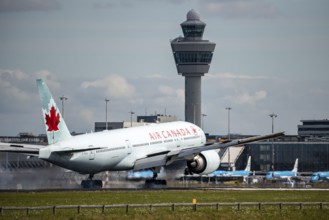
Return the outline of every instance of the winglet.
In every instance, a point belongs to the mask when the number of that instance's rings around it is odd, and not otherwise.
[[[52,144],[57,142],[71,138],[71,135],[61,114],[52,96],[48,87],[44,81],[43,79],[38,79],[36,80],[40,98],[42,108],[42,112],[48,140],[48,144]]]

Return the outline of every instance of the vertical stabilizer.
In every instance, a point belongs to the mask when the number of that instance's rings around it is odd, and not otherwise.
[[[250,171],[251,169],[251,156],[248,157],[247,165],[245,169],[245,171]]]
[[[297,158],[294,165],[292,172],[298,172],[298,158]]]
[[[38,79],[36,80],[42,108],[42,112],[46,130],[48,142],[48,144],[52,144],[69,138],[71,137],[70,133],[60,112],[52,96],[48,87],[44,81],[43,79]]]

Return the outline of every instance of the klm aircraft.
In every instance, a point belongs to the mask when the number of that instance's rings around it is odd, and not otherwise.
[[[152,170],[144,170],[142,171],[129,171],[127,174],[127,179],[130,180],[142,180],[149,179],[153,178],[154,172],[153,174]]]
[[[266,179],[269,180],[286,180],[292,184],[293,184],[292,178],[297,176],[298,172],[298,158],[297,158],[294,165],[293,169],[290,171],[271,171],[266,174]]]
[[[310,181],[314,183],[315,182],[321,181],[325,181],[329,182],[329,171],[323,171],[321,172],[314,172],[311,177],[311,180]]]
[[[213,176],[230,177],[246,177],[250,175],[251,173],[250,169],[251,167],[251,158],[249,155],[248,160],[248,161],[245,169],[243,170],[229,171],[219,170],[212,172],[214,173],[209,174],[209,176]]]
[[[72,136],[71,135],[61,114],[44,80],[38,78],[37,83],[42,109],[42,115],[46,131],[48,142],[48,146],[6,143],[0,143],[0,152],[10,152],[23,153],[31,156],[32,155],[61,167],[83,174],[89,174],[89,179],[81,181],[81,186],[85,188],[102,188],[102,180],[93,180],[94,174],[105,171],[142,170],[151,169],[155,179],[161,168],[174,162],[182,160],[186,162],[189,172],[201,175],[212,173],[217,169],[220,163],[220,159],[216,149],[244,144],[260,140],[267,139],[283,135],[283,132],[235,140],[225,143],[206,143],[206,139],[204,131],[200,127],[188,122],[180,121],[113,130],[106,130],[102,132]]]

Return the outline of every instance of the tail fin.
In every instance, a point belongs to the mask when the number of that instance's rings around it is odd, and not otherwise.
[[[294,165],[292,172],[298,172],[298,158],[297,158]]]
[[[37,85],[41,103],[42,108],[42,112],[47,134],[48,144],[52,144],[69,138],[71,137],[70,133],[60,112],[52,96],[48,87],[44,81],[43,79],[37,79]]]
[[[251,156],[249,156],[248,159],[247,164],[245,170],[246,171],[250,171],[251,169]]]

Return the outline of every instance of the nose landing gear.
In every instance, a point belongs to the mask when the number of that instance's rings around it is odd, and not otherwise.
[[[90,174],[87,180],[82,180],[81,183],[82,188],[87,189],[101,189],[103,186],[103,184],[101,180],[93,180],[94,174]]]
[[[162,179],[157,179],[158,174],[153,170],[152,169],[153,173],[153,177],[154,178],[145,180],[145,185],[148,186],[155,185],[159,185],[166,186],[167,184],[166,180]]]

